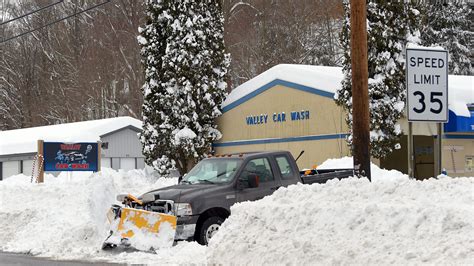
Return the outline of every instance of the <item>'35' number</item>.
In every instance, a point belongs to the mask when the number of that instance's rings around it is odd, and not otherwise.
[[[441,100],[436,97],[442,97],[443,93],[441,92],[431,92],[430,97],[430,102],[438,105],[438,109],[430,108],[430,112],[437,114],[441,113],[443,109],[443,105]],[[416,91],[412,94],[415,96],[419,96],[419,102],[422,106],[419,108],[413,108],[413,110],[417,113],[422,113],[424,112],[426,108],[425,99],[425,95],[420,91]]]

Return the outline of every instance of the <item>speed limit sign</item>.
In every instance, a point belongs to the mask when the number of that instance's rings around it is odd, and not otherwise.
[[[406,72],[408,121],[448,122],[448,53],[444,50],[434,50],[419,48],[406,48],[406,55],[407,63]]]

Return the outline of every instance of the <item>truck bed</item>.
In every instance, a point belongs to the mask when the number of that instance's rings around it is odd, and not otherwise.
[[[336,178],[340,179],[347,178],[351,176],[356,176],[357,172],[353,169],[350,168],[346,169],[319,169],[321,170],[316,169],[310,170],[311,172],[306,175],[304,174],[308,171],[300,171],[301,179],[303,184],[324,183],[326,183],[328,180]]]

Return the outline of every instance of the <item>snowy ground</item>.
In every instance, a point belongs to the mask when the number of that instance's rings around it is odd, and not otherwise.
[[[0,182],[0,250],[68,259],[102,260],[127,263],[196,264],[216,263],[223,264],[390,264],[471,264],[474,259],[474,178],[454,178],[444,177],[422,181],[410,180],[399,172],[382,170],[372,166],[373,183],[353,178],[321,185],[295,185],[281,189],[260,201],[240,203],[233,206],[231,215],[207,248],[192,242],[180,242],[174,247],[160,250],[155,253],[114,251],[110,252],[101,251],[100,247],[107,234],[106,211],[115,200],[115,194],[126,192],[140,194],[150,189],[175,184],[177,179],[156,179],[141,171],[117,172],[109,169],[94,175],[75,174],[70,180],[66,174],[57,178],[47,175],[45,184],[31,184],[26,176],[15,176]],[[351,163],[350,157],[326,161],[320,168],[349,167]]]

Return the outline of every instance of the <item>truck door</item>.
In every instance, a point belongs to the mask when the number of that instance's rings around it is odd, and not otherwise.
[[[287,154],[283,154],[279,155],[275,155],[274,157],[277,165],[277,169],[278,173],[277,173],[281,179],[282,186],[287,186],[293,184],[295,184],[300,181],[300,176],[298,171],[296,171],[294,166],[292,166],[290,159]]]
[[[240,189],[238,189],[237,194],[237,198],[239,202],[248,200],[251,201],[260,199],[266,196],[271,194],[280,186],[279,181],[276,180],[271,168],[268,158],[264,157],[250,160],[245,166],[244,169],[240,175],[238,180]],[[258,175],[259,183],[258,187],[250,188],[248,184],[248,175]]]

